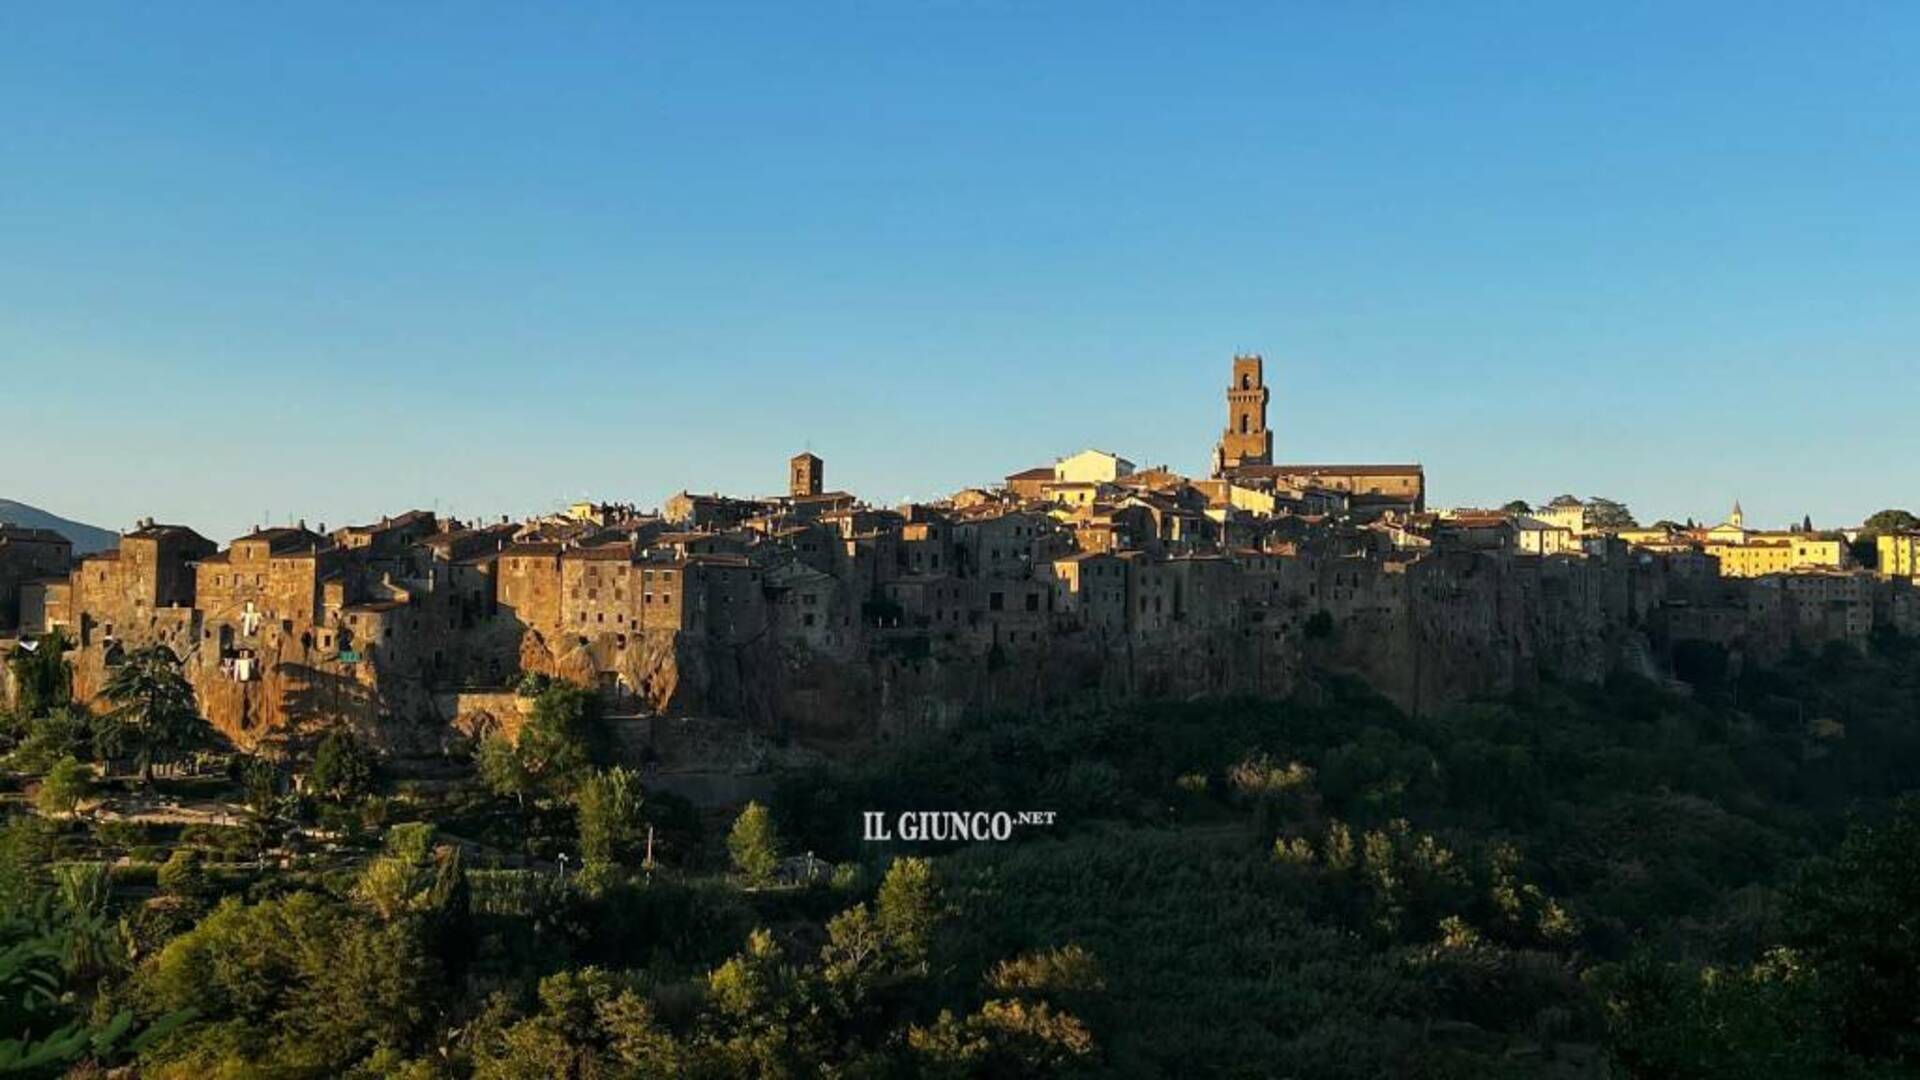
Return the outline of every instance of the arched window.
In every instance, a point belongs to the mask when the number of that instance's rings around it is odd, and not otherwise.
[[[1248,434],[1250,431],[1250,418],[1248,414],[1243,413],[1240,418],[1240,434]]]
[[[1251,376],[1247,373],[1243,373],[1241,377],[1241,390],[1251,389]]]

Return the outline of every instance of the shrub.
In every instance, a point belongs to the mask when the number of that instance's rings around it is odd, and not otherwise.
[[[43,812],[51,815],[72,814],[80,803],[92,792],[91,769],[74,757],[68,756],[57,761],[43,779],[35,798],[35,806]]]
[[[175,850],[159,868],[156,878],[159,888],[168,894],[187,899],[199,899],[208,895],[210,884],[204,869],[200,852],[189,848],[180,848]]]

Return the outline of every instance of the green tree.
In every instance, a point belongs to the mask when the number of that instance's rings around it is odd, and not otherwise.
[[[1890,508],[1875,513],[1867,518],[1863,524],[1864,529],[1877,533],[1890,533],[1912,531],[1920,528],[1920,518],[1907,510]]]
[[[410,913],[442,917],[463,903],[464,870],[457,845],[434,845],[435,830],[431,824],[422,822],[395,825],[387,831],[383,853],[368,862],[354,887],[353,898],[382,921],[392,921]]]
[[[155,762],[168,760],[199,742],[210,730],[199,716],[191,687],[182,674],[180,661],[165,645],[155,645],[129,652],[118,665],[112,668],[101,694],[113,705],[100,732],[105,757],[133,756],[143,783],[151,783]]]
[[[962,1021],[951,1010],[943,1010],[932,1026],[910,1028],[906,1040],[916,1059],[915,1075],[950,1077],[1039,1078],[1069,1074],[1092,1063],[1096,1047],[1091,1031],[1080,1019],[1043,1001],[1016,999],[991,999]]]
[[[350,801],[369,793],[372,789],[376,772],[376,763],[372,752],[344,728],[335,728],[324,737],[317,748],[308,775],[309,785],[315,794],[338,801]]]
[[[773,878],[779,859],[778,839],[769,811],[757,802],[750,802],[737,818],[728,836],[727,845],[734,867],[752,884],[765,884]]]
[[[252,1075],[342,1075],[355,1062],[380,1047],[401,1048],[411,1043],[432,1013],[444,982],[417,919],[384,923],[358,918],[349,907],[304,891],[248,905],[230,897],[191,930],[168,943],[143,971],[142,985],[152,1006],[163,1008],[197,1007],[204,1017],[155,1050],[156,1057],[184,1069],[196,1067]]]
[[[15,709],[23,720],[38,717],[71,703],[72,667],[65,654],[73,646],[60,630],[56,629],[38,637],[32,648],[17,648],[8,662],[14,676],[15,688]]]
[[[749,936],[746,949],[716,969],[708,977],[707,997],[709,1011],[706,1047],[714,1056],[713,1069],[718,1076],[796,1076],[820,1074],[820,1061],[828,1052],[822,1014],[810,974],[788,964],[770,932],[756,928]]]
[[[1500,508],[1504,513],[1519,515],[1532,514],[1532,507],[1527,501],[1517,499],[1508,502]]]
[[[1747,967],[1697,968],[1659,962],[1645,953],[1595,971],[1592,981],[1601,996],[1612,1060],[1625,1076],[1650,1080],[1742,1080],[1762,1076],[1784,1080],[1810,1080],[1824,1076],[1846,1076],[1817,1026],[1809,974],[1787,954],[1777,953]]]
[[[256,820],[263,823],[271,822],[279,816],[282,804],[282,775],[280,767],[273,761],[260,756],[248,756],[240,762],[239,773],[245,804]]]
[[[482,739],[475,750],[475,763],[482,782],[497,795],[513,798],[524,810],[528,798],[539,793],[538,781],[527,768],[513,741],[504,735],[490,734]]]
[[[93,756],[94,732],[92,722],[80,711],[64,705],[49,710],[28,722],[26,736],[7,759],[14,768],[27,772],[45,772],[62,757],[88,758]]]
[[[850,1009],[862,999],[883,970],[887,959],[887,940],[867,905],[863,903],[846,910],[829,920],[826,928],[828,939],[820,954],[822,972],[830,986],[841,994],[843,1003]]]
[[[605,758],[605,732],[600,728],[597,701],[589,691],[567,682],[546,682],[534,698],[534,708],[514,740],[493,734],[482,740],[475,755],[483,779],[496,793],[513,796],[524,805],[528,795],[568,798],[595,765]]]
[[[514,1022],[499,1009],[480,1019],[474,1039],[473,1080],[545,1080],[554,1076],[661,1078],[689,1075],[691,1063],[685,1050],[656,1018],[652,1004],[630,982],[595,966],[545,976],[538,986],[539,1013]]]
[[[615,767],[590,773],[576,794],[577,827],[584,871],[594,880],[603,880],[613,873],[615,867],[637,863],[644,830],[642,813],[644,797],[638,774],[623,767]]]
[[[1625,503],[1599,496],[1593,496],[1586,501],[1586,517],[1589,527],[1605,530],[1630,529],[1637,527],[1637,522]]]
[[[47,772],[35,796],[35,806],[44,813],[60,815],[72,814],[80,802],[90,794],[92,789],[90,768],[75,758],[70,756],[61,759]]]
[[[1824,1011],[1843,1046],[1861,1057],[1920,1069],[1920,1017],[1912,1007],[1920,998],[1920,931],[1914,916],[1920,909],[1920,796],[1902,800],[1887,821],[1854,824],[1836,854],[1809,867],[1792,890],[1789,906],[1789,943],[1804,964],[1814,970]]]
[[[894,860],[880,886],[876,900],[876,921],[889,949],[904,966],[920,966],[926,963],[939,916],[937,891],[931,862],[924,858],[907,857]]]

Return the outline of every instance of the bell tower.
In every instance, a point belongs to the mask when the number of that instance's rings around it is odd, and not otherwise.
[[[816,496],[822,494],[824,477],[824,462],[810,452],[803,452],[790,459],[790,497]]]
[[[1268,388],[1263,383],[1263,357],[1255,355],[1236,355],[1232,361],[1232,381],[1227,391],[1228,425],[1218,445],[1215,457],[1216,471],[1227,471],[1244,465],[1272,465],[1272,434],[1267,425]]]

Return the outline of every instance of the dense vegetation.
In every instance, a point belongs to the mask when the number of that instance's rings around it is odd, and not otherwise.
[[[1688,693],[1631,681],[1537,691],[1411,719],[1359,686],[1327,676],[1285,702],[1212,701],[981,720],[844,765],[782,776],[773,800],[715,820],[614,761],[588,693],[534,679],[521,737],[480,739],[466,768],[383,761],[346,729],[258,758],[223,750],[179,713],[175,670],[148,655],[97,711],[76,708],[47,652],[21,659],[22,706],[4,725],[14,788],[0,832],[0,1041],[0,1075],[40,1075],[136,1062],[151,1076],[669,1077],[674,1076],[1897,1076],[1919,1069],[1920,803],[1902,798],[1920,787],[1920,648],[1885,637],[1865,656],[1839,648],[1764,672],[1731,672],[1723,656],[1690,656]],[[1053,824],[1021,826],[1009,844],[933,845],[862,841],[862,811],[1054,810]],[[100,815],[101,798],[126,806],[142,794],[232,803],[227,823]]]

